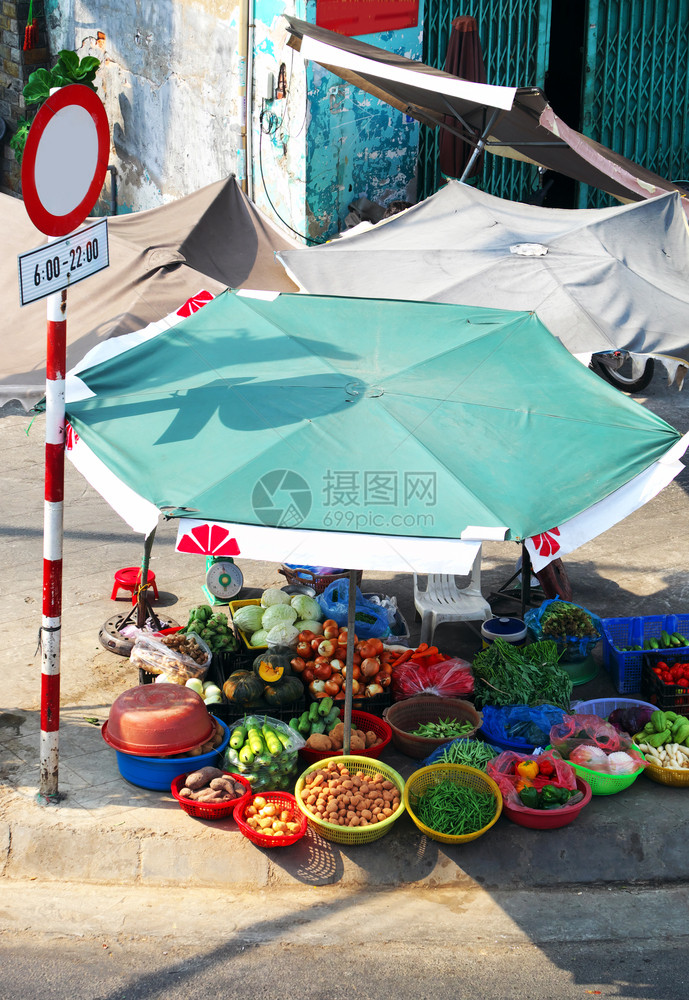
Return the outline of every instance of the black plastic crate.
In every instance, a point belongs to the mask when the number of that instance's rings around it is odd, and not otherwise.
[[[287,721],[303,712],[306,706],[306,698],[304,697],[288,705],[278,707],[269,705],[262,699],[258,704],[248,707],[241,707],[227,701],[223,698],[222,702],[212,706],[213,713],[224,722],[229,723],[241,720],[246,715],[268,715],[283,721]],[[214,656],[206,679],[211,680],[222,690],[225,681],[237,669],[250,669],[254,659],[254,655],[224,653],[219,657]]]
[[[642,673],[642,684],[641,689],[643,698],[663,710],[673,710],[685,715],[689,707],[689,687],[683,685],[666,683],[652,670],[659,662],[663,662],[670,666],[679,663],[689,662],[689,648],[684,655],[676,654],[665,654],[660,651],[648,651],[644,653],[644,663]]]

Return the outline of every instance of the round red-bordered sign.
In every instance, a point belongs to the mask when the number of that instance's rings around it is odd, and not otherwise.
[[[38,111],[29,131],[22,159],[21,179],[23,200],[30,219],[40,231],[50,236],[64,236],[76,229],[88,216],[100,195],[107,171],[110,145],[108,120],[103,103],[95,92],[82,84],[71,84],[58,90],[48,98]]]

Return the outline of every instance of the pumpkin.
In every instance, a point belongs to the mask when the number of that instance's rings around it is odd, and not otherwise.
[[[243,707],[249,707],[258,703],[262,698],[264,685],[253,672],[246,670],[238,670],[233,672],[223,685],[223,692],[228,701]]]
[[[279,707],[290,705],[303,699],[304,695],[304,688],[302,682],[296,676],[290,676],[277,686],[273,685],[267,685],[264,690],[263,695],[265,702],[271,707]]]
[[[253,663],[253,672],[265,684],[277,685],[293,674],[289,663],[295,654],[293,648],[286,646],[274,646],[257,656]]]

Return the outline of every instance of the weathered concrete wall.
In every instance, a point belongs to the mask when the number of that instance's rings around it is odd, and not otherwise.
[[[96,82],[111,124],[113,145],[110,162],[117,170],[118,212],[148,209],[178,198],[233,172],[241,176],[241,68],[239,56],[240,6],[237,0],[105,0],[90,3],[79,0],[45,0],[51,52],[70,47],[81,56],[97,55],[102,64]],[[418,126],[381,102],[346,84],[288,48],[283,13],[315,22],[317,0],[254,0],[250,156],[248,189],[255,202],[278,223],[317,242],[342,230],[350,203],[362,195],[383,204],[396,199],[414,200]],[[416,59],[421,55],[421,8],[418,28],[364,36],[366,41]],[[277,100],[266,84],[271,73],[275,85],[283,62],[286,70],[286,95]]]
[[[349,85],[316,64],[308,63],[287,45],[281,13],[289,13],[313,23],[316,19],[316,0],[286,3],[275,0],[256,0],[256,97],[269,70],[277,79],[280,63],[285,63],[287,79],[287,98],[264,104],[264,135],[256,135],[254,199],[264,210],[270,212],[269,197],[279,214],[303,235],[319,241],[342,231],[350,202],[363,196],[382,204],[398,199],[415,201],[418,125],[382,102]],[[423,4],[420,4],[419,26],[404,30],[361,36],[365,42],[416,59],[421,59]],[[259,147],[262,152],[263,180],[257,164]],[[258,98],[256,116],[260,115],[262,102]]]
[[[231,0],[157,0],[153,3],[136,0],[110,0],[98,3],[57,0],[46,0],[52,49],[72,48],[81,56],[96,55],[103,61],[96,82],[111,124],[113,145],[110,161],[117,169],[119,212],[147,209],[178,198],[235,171],[240,134],[237,53],[237,4]]]

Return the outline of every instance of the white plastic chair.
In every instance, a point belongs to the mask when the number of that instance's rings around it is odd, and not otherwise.
[[[468,584],[463,587],[458,586],[454,575],[440,574],[429,574],[425,590],[420,590],[417,574],[414,574],[414,601],[416,609],[422,619],[420,641],[432,644],[435,629],[441,622],[478,621],[485,621],[493,616],[492,609],[481,593],[481,549],[479,548],[468,578]]]

